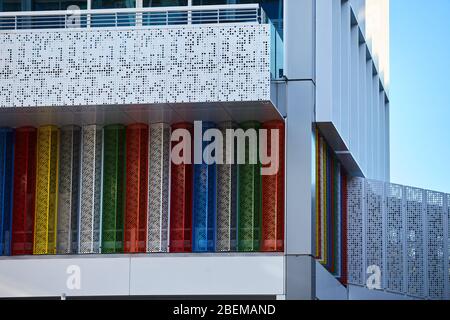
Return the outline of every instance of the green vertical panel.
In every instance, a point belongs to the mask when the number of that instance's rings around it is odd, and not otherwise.
[[[260,128],[260,123],[256,122],[247,122],[240,125],[244,131],[251,129],[256,129],[256,146],[246,139],[245,151],[246,159],[245,164],[239,164],[238,169],[238,251],[245,252],[254,252],[260,250],[262,216],[261,187],[261,167],[258,156],[258,164],[250,164],[249,160],[250,148],[254,148],[253,150],[259,154],[259,136],[258,131]]]
[[[109,125],[104,128],[104,162],[103,185],[102,235],[102,244],[101,253],[119,253],[123,252],[124,205],[124,195],[125,157],[125,127],[121,125]]]

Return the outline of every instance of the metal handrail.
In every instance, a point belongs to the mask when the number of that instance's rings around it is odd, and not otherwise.
[[[138,8],[107,9],[41,11],[7,12],[0,12],[0,30],[13,30],[63,28],[79,28],[123,26],[134,26],[179,25],[222,23],[263,23],[264,15],[263,11],[258,4],[239,4],[237,5],[223,5],[189,6]],[[75,21],[76,23],[66,23]]]

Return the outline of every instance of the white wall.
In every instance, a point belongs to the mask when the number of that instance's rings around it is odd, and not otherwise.
[[[389,53],[388,21],[388,0],[383,0],[377,5],[368,0],[351,0],[347,1],[335,0],[317,0],[316,12],[317,16],[316,85],[316,118],[319,126],[329,143],[342,159],[350,173],[385,181],[389,180],[389,103],[384,88],[384,83],[388,83],[389,75]],[[366,41],[366,34],[371,37],[370,43]],[[384,70],[380,76],[377,70]],[[376,55],[372,55],[372,48]]]

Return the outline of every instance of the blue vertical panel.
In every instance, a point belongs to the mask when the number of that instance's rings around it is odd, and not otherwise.
[[[215,252],[216,225],[216,164],[209,165],[205,163],[204,157],[202,160],[202,164],[195,164],[194,169],[194,175],[193,212],[193,252]],[[215,127],[215,125],[211,123],[203,123],[202,134],[207,130]],[[203,152],[209,143],[210,142],[203,142],[202,150]]]
[[[9,256],[11,252],[12,215],[13,175],[14,130],[7,128],[1,128],[0,131],[0,256]]]

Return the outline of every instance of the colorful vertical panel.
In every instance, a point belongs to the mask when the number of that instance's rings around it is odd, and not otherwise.
[[[38,132],[37,159],[36,200],[34,246],[33,253],[37,255],[48,254],[56,254],[57,222],[58,194],[59,139],[60,135],[59,129],[54,126],[44,126],[39,128]]]
[[[176,132],[179,129],[183,129],[185,133],[189,133],[190,136],[184,136],[183,142],[172,142],[172,152],[174,152],[174,147],[181,144],[185,146],[184,150],[180,151],[179,155],[186,158],[190,148],[191,156],[190,163],[185,162],[176,164],[172,160],[171,169],[171,192],[170,201],[171,205],[170,210],[170,252],[176,252],[180,253],[187,252],[192,252],[192,190],[193,186],[192,175],[193,174],[192,161],[193,152],[192,147],[193,125],[188,123],[181,123],[172,125],[172,132]]]
[[[326,267],[328,271],[345,283],[346,281],[346,259],[344,247],[347,242],[346,226],[347,220],[346,203],[346,173],[333,151],[328,145],[326,141],[320,134],[317,129],[315,138],[316,148],[316,250],[316,257],[322,265]]]
[[[101,188],[102,184],[103,132],[102,127],[94,125],[88,125],[82,127],[81,146],[81,177],[79,225],[79,242],[78,246],[80,254],[91,254],[100,253],[101,223],[101,200],[102,192]]]
[[[192,246],[194,252],[215,252],[216,224],[216,164],[211,164],[215,155],[211,154],[207,155],[207,147],[210,142],[203,142],[202,147],[202,164],[195,164],[193,177],[194,181],[193,187],[194,192],[193,197],[193,240]],[[203,122],[202,135],[208,130],[216,127],[214,123]]]
[[[224,164],[217,164],[217,200],[216,245],[217,252],[230,252],[237,251],[237,195],[238,190],[237,175],[237,165],[235,159],[231,159],[233,150],[236,155],[236,145],[230,141],[224,140],[223,146]],[[237,128],[236,124],[232,122],[227,122],[219,125],[219,129],[221,130],[223,137],[226,137],[227,130],[233,130]]]
[[[15,130],[14,163],[13,202],[13,217],[11,255],[29,255],[33,254],[34,229],[35,213],[36,189],[36,163],[37,141],[37,132],[36,128],[30,127],[22,127]]]
[[[124,228],[124,208],[125,196],[124,192],[125,184],[125,135],[126,133],[124,125],[109,125],[104,128],[104,163],[103,184],[102,229],[102,242],[101,253],[119,253],[123,252]]]
[[[148,188],[148,149],[149,129],[147,125],[143,124],[133,124],[126,127],[126,196],[125,213],[124,236],[124,253],[146,253],[147,231]]]
[[[278,169],[274,175],[262,175],[262,237],[261,250],[265,252],[284,252],[284,235],[285,181],[285,130],[283,121],[271,121],[263,124],[262,128],[267,130],[267,154],[273,157],[273,153],[276,153],[277,162],[274,166]],[[278,133],[278,139],[276,139],[277,146],[272,145],[272,137],[276,129]],[[263,166],[269,168],[270,164]]]
[[[168,242],[169,236],[169,184],[170,162],[170,149],[171,129],[169,125],[162,123],[150,125],[149,134],[149,175],[148,179],[149,183],[148,206],[148,229],[147,252],[167,252],[169,244]]]
[[[13,203],[12,199],[13,191],[13,179],[14,145],[14,130],[9,128],[0,128],[0,256],[7,256],[11,255],[11,245],[12,223],[12,209]]]
[[[57,254],[74,254],[78,252],[78,214],[79,210],[80,170],[81,142],[81,128],[76,126],[67,126],[60,129],[60,164],[58,196],[57,242]]]
[[[261,197],[261,166],[258,160],[259,148],[259,142],[258,131],[261,126],[259,122],[246,122],[241,125],[243,130],[255,130],[255,134],[253,135],[253,139],[248,139],[245,148],[245,164],[239,164],[238,177],[239,175],[238,211],[238,250],[244,252],[254,252],[260,250],[262,214]],[[250,161],[253,157],[257,161]]]

